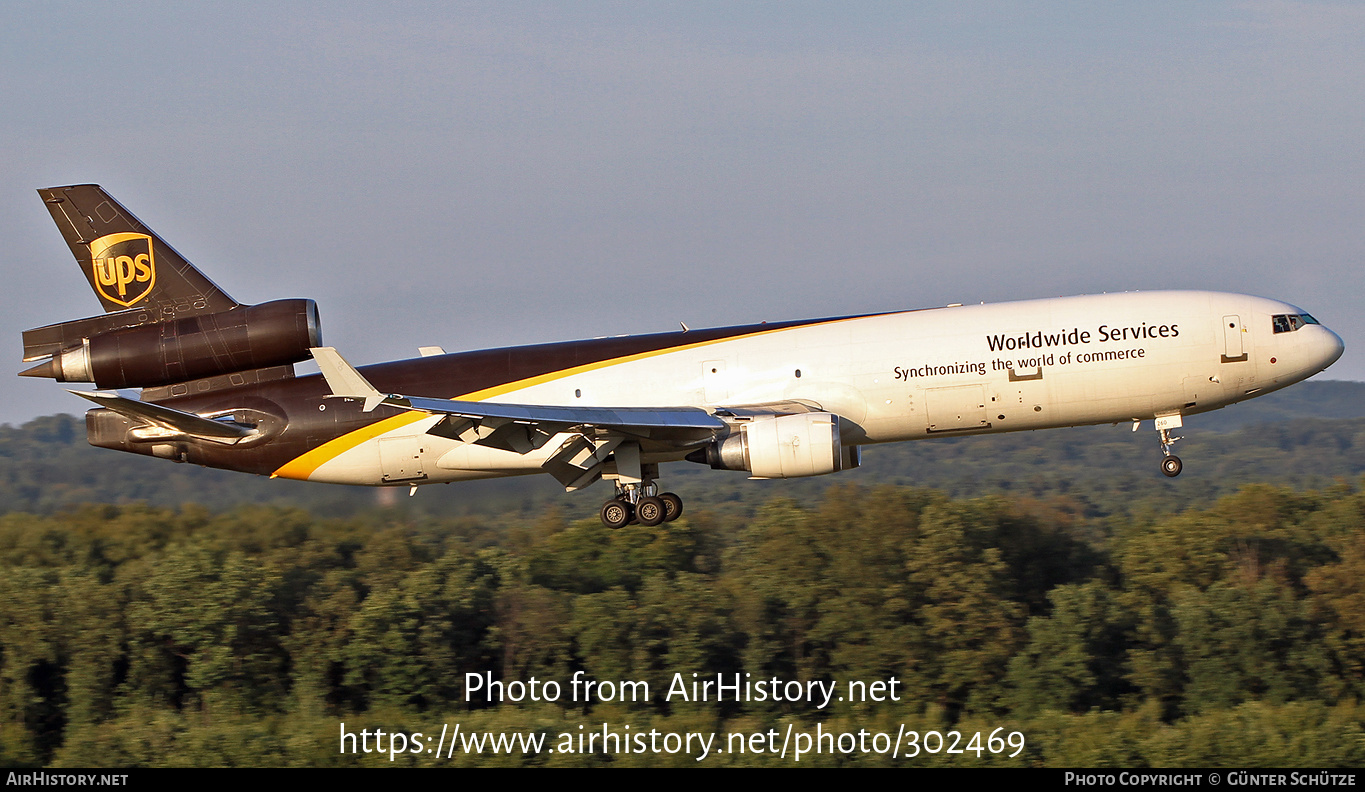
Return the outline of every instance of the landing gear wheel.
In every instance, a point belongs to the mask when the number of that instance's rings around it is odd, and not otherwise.
[[[1176,477],[1182,472],[1183,465],[1179,457],[1172,455],[1168,455],[1162,461],[1161,466],[1163,474],[1169,477]]]
[[[640,499],[635,506],[636,517],[643,526],[656,526],[665,521],[667,514],[667,508],[664,501],[660,497],[654,496],[649,496]]]
[[[683,511],[683,500],[677,495],[669,491],[658,496],[665,503],[666,511],[665,522],[671,522],[680,517]]]
[[[599,515],[602,522],[607,528],[618,529],[628,524],[634,516],[634,510],[629,502],[621,500],[613,499],[603,504]]]

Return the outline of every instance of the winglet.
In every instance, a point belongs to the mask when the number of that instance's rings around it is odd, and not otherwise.
[[[353,367],[333,347],[317,347],[310,350],[332,392],[334,397],[364,399],[363,412],[370,412],[388,397],[381,393]]]

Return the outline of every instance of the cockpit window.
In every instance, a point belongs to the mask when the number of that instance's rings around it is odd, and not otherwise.
[[[1274,333],[1280,333],[1296,331],[1307,324],[1320,324],[1317,320],[1311,316],[1306,314],[1300,315],[1276,315],[1272,316],[1272,327]]]

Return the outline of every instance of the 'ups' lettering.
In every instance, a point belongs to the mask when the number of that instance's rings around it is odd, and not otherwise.
[[[132,233],[115,233],[99,238],[90,244],[93,282],[98,293],[105,299],[123,306],[129,307],[151,294],[155,284],[156,270],[152,239],[147,235]]]
[[[119,256],[117,259],[117,269],[118,281],[117,286],[120,296],[126,296],[126,285],[132,282],[134,273],[133,260],[130,256]]]
[[[96,259],[94,263],[99,282],[102,286],[114,286],[117,282],[117,277],[115,271],[113,259]]]

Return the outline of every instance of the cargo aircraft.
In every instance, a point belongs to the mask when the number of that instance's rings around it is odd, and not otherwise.
[[[78,185],[38,190],[106,313],[24,332],[25,376],[94,384],[99,390],[76,393],[100,406],[86,413],[89,442],[96,446],[273,477],[370,486],[409,486],[544,472],[572,492],[605,478],[616,490],[599,512],[606,526],[657,525],[681,514],[682,500],[659,488],[660,463],[684,460],[765,479],[823,475],[857,467],[864,444],[1106,423],[1153,421],[1163,453],[1161,472],[1176,477],[1183,464],[1170,450],[1184,418],[1283,388],[1324,370],[1343,354],[1343,340],[1300,308],[1278,300],[1206,291],[1137,292],[937,308],[597,339],[457,353],[421,346],[419,358],[354,368],[334,349],[323,346],[317,304],[304,298],[246,305],[236,302],[98,186]],[[297,376],[293,365],[312,357],[322,374]]]

